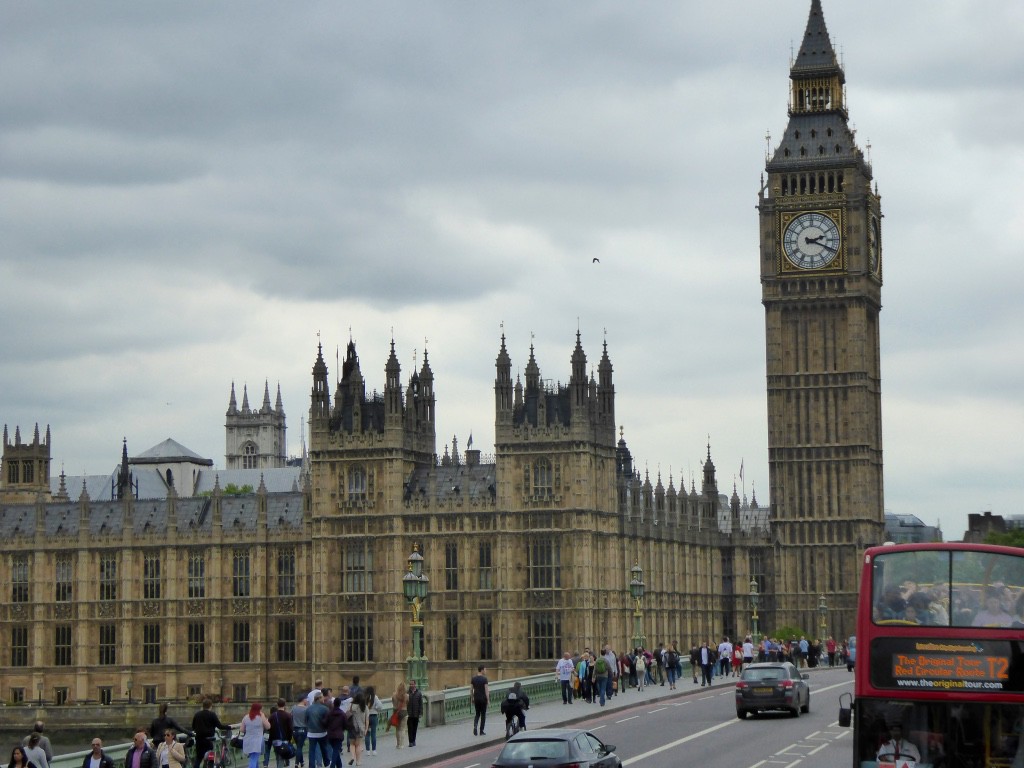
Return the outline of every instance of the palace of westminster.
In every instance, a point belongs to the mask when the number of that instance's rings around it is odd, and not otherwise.
[[[411,552],[422,555],[430,590],[422,615],[431,688],[465,684],[476,665],[486,664],[492,679],[550,671],[563,650],[628,645],[634,633],[633,565],[643,568],[642,628],[649,645],[751,633],[751,581],[758,585],[760,627],[818,627],[819,595],[827,595],[829,633],[839,637],[853,632],[861,550],[883,539],[883,507],[879,325],[882,264],[879,197],[868,165],[848,126],[844,79],[818,1],[812,0],[806,30],[790,72],[789,124],[767,164],[758,195],[760,277],[765,314],[770,496],[767,506],[720,494],[709,445],[699,487],[682,488],[638,472],[615,418],[615,388],[607,341],[593,374],[578,331],[566,385],[544,381],[532,349],[519,379],[502,336],[494,367],[494,456],[452,445],[438,458],[434,378],[428,359],[403,382],[393,342],[384,362],[384,392],[368,395],[358,354],[350,341],[333,392],[321,349],[312,367],[307,450],[295,464],[285,459],[285,414],[279,390],[273,405],[268,386],[258,410],[231,391],[226,418],[226,470],[170,439],[132,458],[123,444],[120,463],[109,476],[51,476],[50,429],[27,436],[4,429],[0,492],[0,697],[7,702],[155,701],[209,694],[239,700],[293,695],[317,677],[338,682],[355,674],[386,689],[404,674],[411,647],[410,613],[402,588]]]

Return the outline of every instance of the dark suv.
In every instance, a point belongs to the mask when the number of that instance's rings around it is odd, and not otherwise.
[[[795,717],[808,712],[810,703],[809,675],[801,672],[790,662],[780,663],[755,663],[746,667],[735,687],[735,698],[737,717],[744,720],[748,713],[757,713],[761,711],[780,710],[788,711]]]

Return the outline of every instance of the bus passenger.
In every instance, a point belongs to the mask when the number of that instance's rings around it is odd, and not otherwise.
[[[1013,617],[1002,607],[1002,596],[999,588],[991,586],[986,588],[985,595],[985,606],[975,616],[972,622],[972,626],[981,627],[1009,627],[1013,622]]]

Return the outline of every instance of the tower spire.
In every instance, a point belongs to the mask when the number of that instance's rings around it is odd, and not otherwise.
[[[820,0],[812,0],[807,25],[801,45],[792,69],[797,70],[841,70],[827,30]]]

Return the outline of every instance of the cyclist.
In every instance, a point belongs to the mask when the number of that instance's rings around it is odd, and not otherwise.
[[[514,733],[513,728],[513,720],[516,719],[516,730],[518,730],[518,718],[521,711],[521,706],[516,693],[510,691],[505,699],[501,703],[500,709],[505,718],[505,736],[507,740]]]
[[[525,730],[525,710],[529,705],[528,698],[521,688],[521,684],[517,682],[501,704],[501,711],[505,716],[506,732],[506,739],[519,730]]]
[[[530,704],[529,697],[523,689],[521,682],[516,681],[513,685],[512,690],[516,695],[519,702],[520,708],[518,715],[519,730],[526,730],[526,717],[525,713],[529,708]]]

